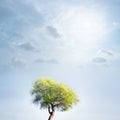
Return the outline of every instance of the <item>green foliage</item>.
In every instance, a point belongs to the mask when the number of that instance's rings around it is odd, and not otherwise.
[[[33,85],[32,94],[34,97],[33,103],[37,103],[41,105],[41,108],[46,108],[50,105],[54,107],[55,108],[56,108],[61,111],[66,111],[73,106],[73,105],[78,103],[79,102],[78,98],[74,92],[72,90],[62,83],[60,83],[56,82],[51,79],[47,79],[41,78],[37,80]]]

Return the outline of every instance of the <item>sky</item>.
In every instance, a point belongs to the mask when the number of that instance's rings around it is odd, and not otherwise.
[[[74,90],[80,99],[80,103],[67,112],[62,112],[56,111],[54,118],[54,120],[68,119],[71,120],[75,119],[82,120],[120,120],[120,70],[120,13],[119,15],[120,7],[120,0],[50,0],[0,0],[0,107],[0,119],[3,120],[41,120],[47,120],[49,115],[47,110],[42,110],[37,106],[32,103],[32,97],[30,93],[33,84],[38,78],[43,77],[47,78],[50,77],[57,81],[64,83]]]

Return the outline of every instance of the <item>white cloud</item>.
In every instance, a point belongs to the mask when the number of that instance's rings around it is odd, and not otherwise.
[[[59,61],[58,61],[54,59],[47,59],[49,60],[45,59],[38,59],[34,62],[38,63],[42,63],[55,64],[59,64]]]
[[[66,42],[72,42],[72,44],[82,44],[85,48],[85,46],[87,47],[91,46],[91,44],[98,42],[98,40],[102,37],[107,33],[108,33],[109,29],[107,25],[105,14],[96,9],[98,8],[89,8],[81,6],[79,7],[68,7],[64,9],[61,13],[54,18],[53,23],[58,30],[62,33]]]
[[[107,62],[107,60],[105,58],[101,57],[96,57],[95,59],[94,57],[92,61],[95,63],[97,63],[100,64],[98,63],[102,64]]]
[[[18,67],[24,67],[26,64],[26,60],[21,58],[16,58],[18,57],[14,58],[11,60],[10,66],[11,68]]]
[[[102,49],[102,50],[97,51],[96,55],[92,58],[92,62],[98,64],[110,65],[119,58],[119,55],[116,53],[112,51]]]
[[[101,50],[97,52],[99,53],[97,54],[101,54],[106,55],[111,57],[114,56],[113,52],[106,50]]]
[[[22,42],[20,43],[14,43],[14,45],[18,48],[28,51],[33,51],[35,49],[33,45],[29,42]]]
[[[53,37],[57,38],[61,36],[58,32],[57,29],[51,26],[47,26],[46,28],[49,34],[50,33]]]
[[[101,11],[100,6],[95,7],[94,5],[89,7],[85,5],[84,6],[84,2],[80,5],[78,6],[70,4],[71,5],[62,4],[59,0],[58,4],[57,2],[48,2],[46,5],[46,2],[37,0],[35,1],[31,0],[27,0],[23,2],[25,6],[29,8],[24,14],[21,14],[21,12],[17,10],[18,15],[15,15],[16,19],[13,20],[21,23],[21,26],[25,25],[24,28],[18,27],[17,32],[14,31],[11,39],[13,40],[12,45],[14,46],[15,54],[18,58],[17,52],[21,52],[23,59],[27,59],[31,57],[31,62],[35,61],[37,59],[44,59],[45,61],[54,60],[61,62],[59,63],[74,64],[84,64],[90,61],[92,58],[91,56],[94,56],[93,58],[103,58],[107,61],[114,59],[111,57],[113,53],[103,50],[97,55],[95,57],[94,55],[97,48],[97,45],[102,41],[102,37],[107,34],[112,30],[113,30],[113,26],[117,26],[119,24],[115,22],[110,27],[110,25],[107,21],[107,15],[106,11]],[[32,51],[28,53],[30,54],[26,54],[26,51]],[[27,14],[30,9],[31,14]],[[24,24],[20,22],[24,20]],[[42,22],[38,22],[42,20]],[[54,7],[52,6],[57,5]],[[16,20],[21,19],[18,21]]]

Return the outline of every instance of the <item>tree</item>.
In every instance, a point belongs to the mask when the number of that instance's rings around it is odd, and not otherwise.
[[[78,97],[77,96],[72,90],[62,83],[59,83],[51,79],[40,78],[39,80],[38,78],[38,80],[34,82],[32,92],[31,92],[34,97],[33,102],[34,103],[40,104],[40,108],[47,108],[50,115],[48,119],[48,120],[52,120],[55,112],[55,110],[66,111],[68,111],[71,107],[72,109],[72,106],[77,104],[79,101]]]

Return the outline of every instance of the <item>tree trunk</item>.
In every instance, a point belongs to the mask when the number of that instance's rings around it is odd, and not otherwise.
[[[48,111],[50,115],[48,119],[48,120],[52,120],[55,112],[54,107],[54,105],[50,104],[52,105],[48,105]]]
[[[48,120],[52,120],[54,115],[55,110],[54,112],[53,110],[50,114],[49,118],[48,119]]]

